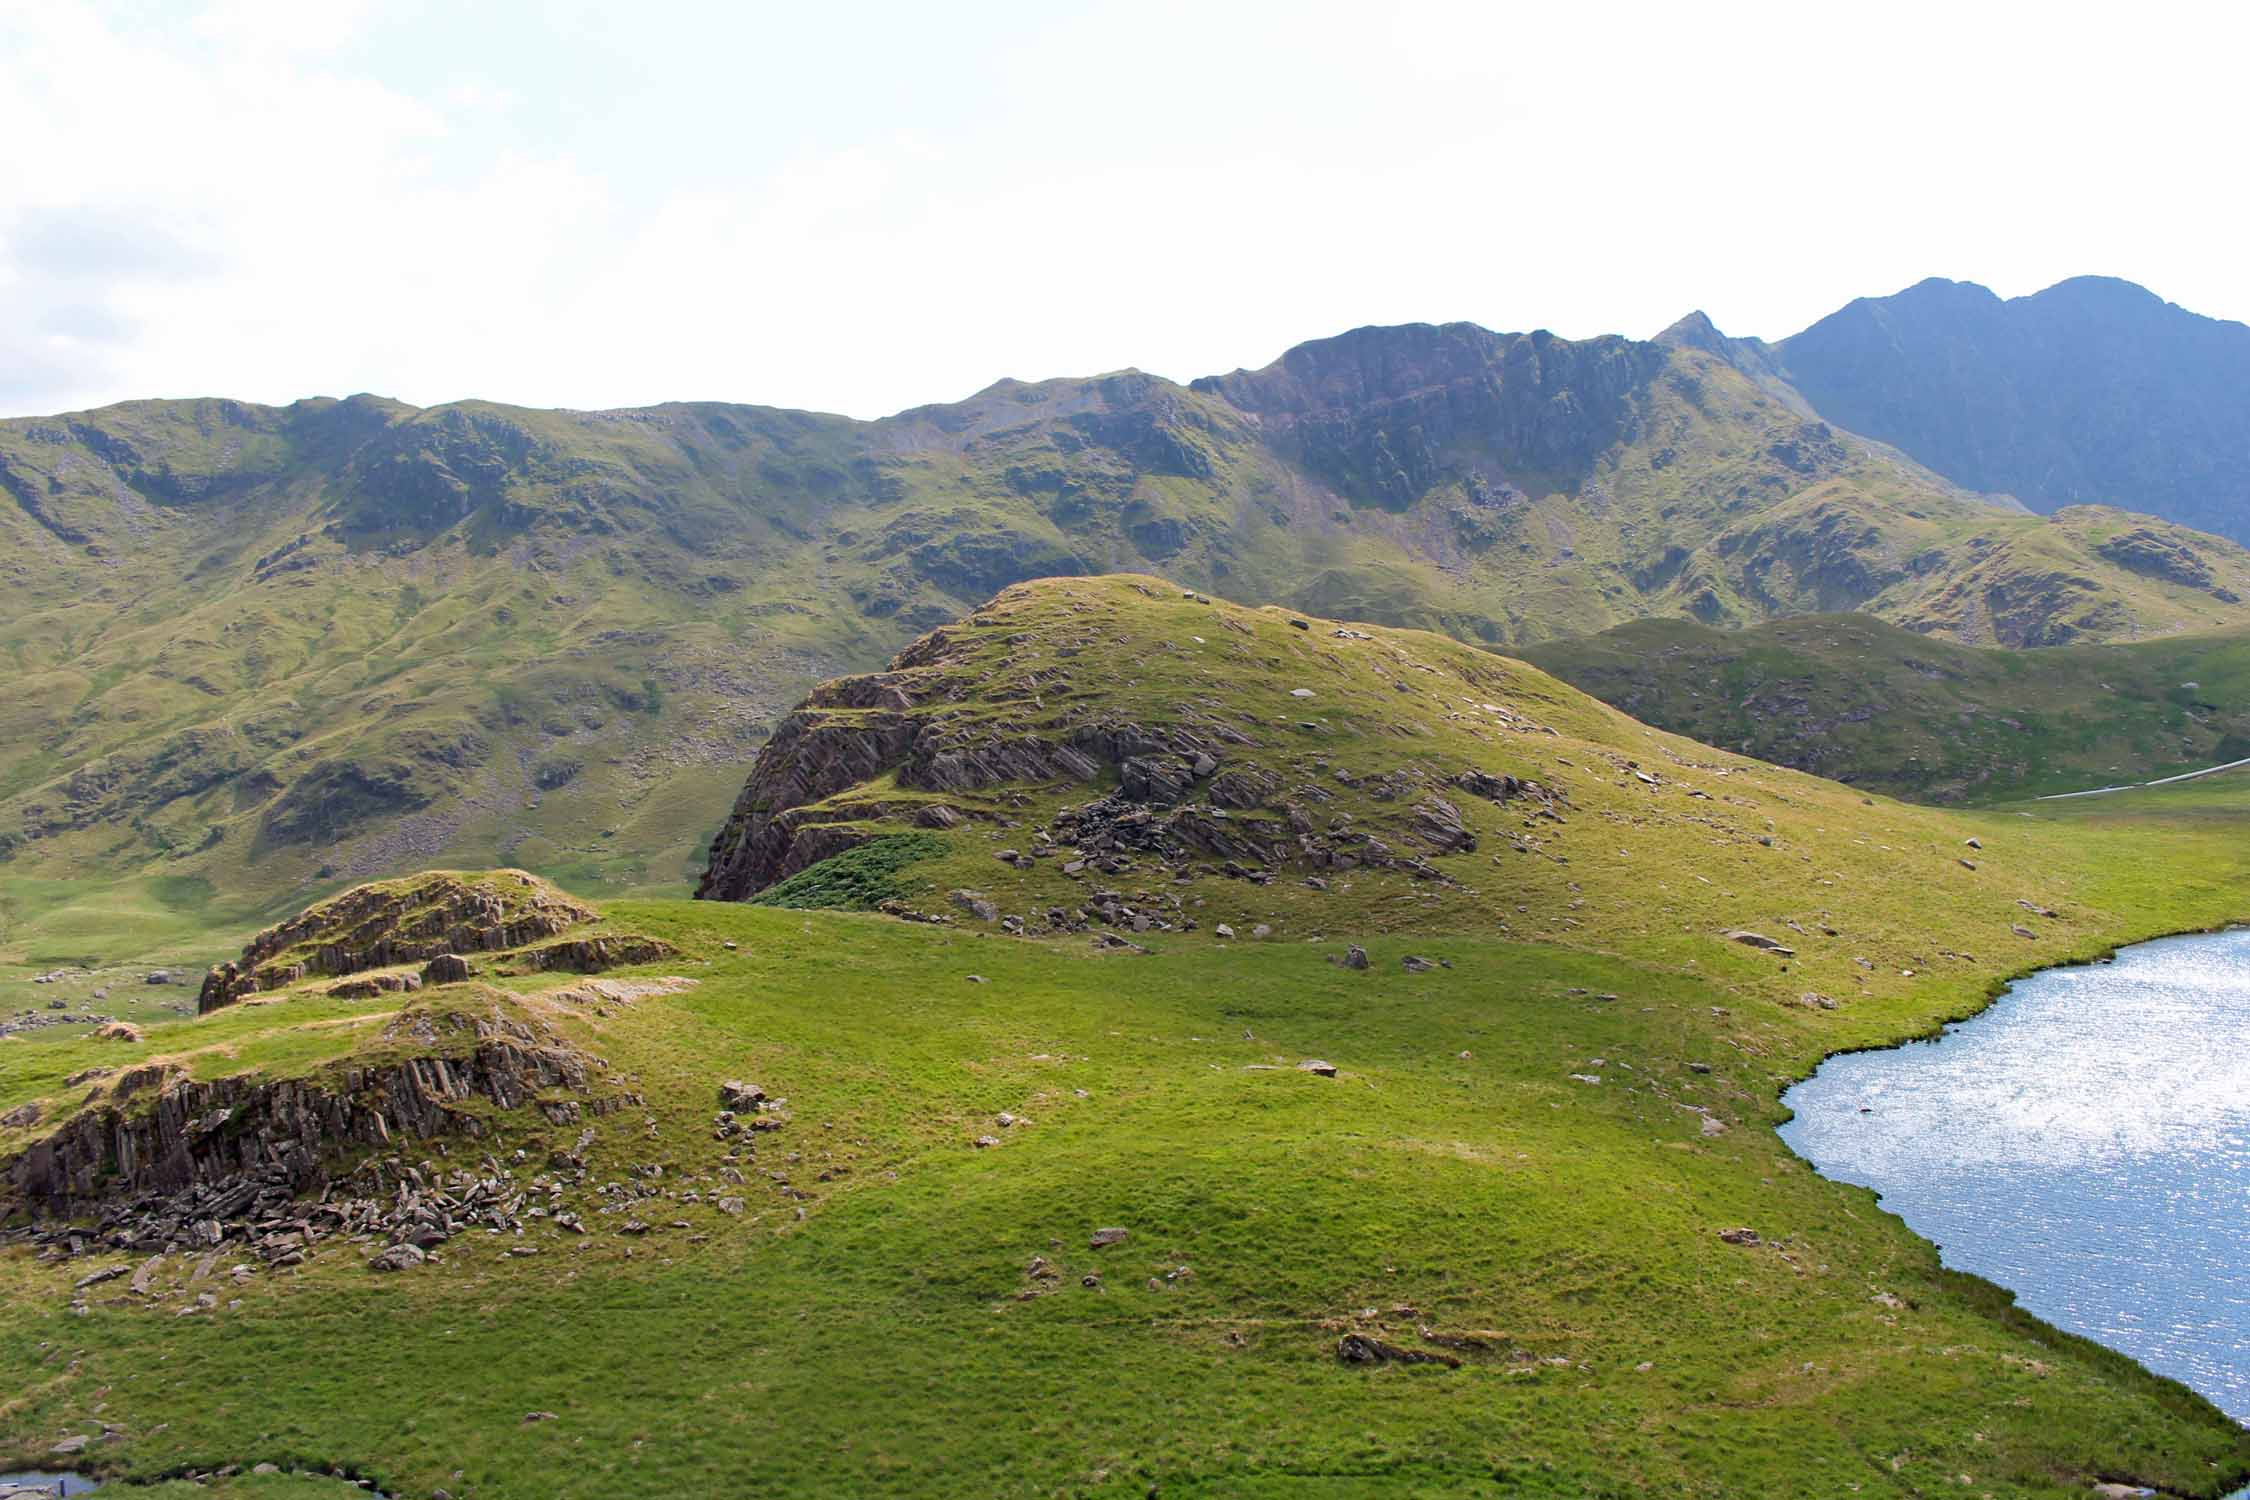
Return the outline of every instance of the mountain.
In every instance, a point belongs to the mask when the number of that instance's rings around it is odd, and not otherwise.
[[[691,877],[743,756],[814,682],[878,663],[913,636],[1024,578],[1158,568],[1210,593],[1505,644],[1590,632],[1655,613],[1735,626],[1808,611],[1866,610],[1915,630],[2010,646],[2154,636],[2250,623],[2250,552],[2172,525],[2089,506],[2043,518],[1966,494],[1892,451],[1834,428],[1716,354],[1671,343],[1502,334],[1457,324],[1359,331],[1297,347],[1270,366],[1180,385],[1139,373],[994,386],[972,398],[872,422],[764,408],[689,403],[613,412],[534,411],[473,401],[425,410],[366,396],[272,408],[220,400],[152,402],[0,424],[0,642],[16,672],[0,720],[0,939],[11,951],[83,957],[194,930],[212,914],[270,915],[316,891],[431,863],[516,864],[599,890],[674,888]]]
[[[2013,495],[2043,514],[2087,502],[2121,507],[2250,542],[2250,326],[2196,315],[2128,281],[2080,276],[2033,295],[2003,300],[1980,285],[1932,278],[1889,297],[1860,299],[1778,344],[1725,339],[1699,314],[1669,332],[1676,341],[1725,356],[1749,372],[1785,383],[1828,421],[1894,446],[1966,489]]]
[[[2250,757],[2250,634],[2189,635],[2142,643],[2058,647],[2030,652],[1975,648],[1912,633],[1866,616],[1801,616],[1728,632],[1673,618],[1632,622],[1592,637],[1539,643],[1522,651],[1526,660],[1648,723],[1744,754],[1885,793],[1925,801],[1992,801],[2136,783]]]
[[[1531,667],[1439,635],[1248,608],[1148,575],[1029,582],[791,709],[714,854],[710,900],[587,899],[516,870],[426,874],[355,889],[257,935],[232,929],[198,1015],[169,1015],[138,982],[104,999],[143,1031],[26,1033],[0,1050],[0,1358],[29,1373],[0,1405],[0,1463],[41,1460],[70,1434],[113,1487],[268,1464],[340,1479],[214,1476],[213,1495],[453,1494],[507,1500],[623,1495],[1578,1496],[2089,1495],[2098,1483],[2214,1497],[2250,1476],[2250,1433],[2182,1387],[2030,1317],[2004,1289],[1951,1270],[1867,1191],[1813,1173],[1778,1137],[1782,1089],[1836,1051],[1893,1044],[1980,1008],[2008,975],[2242,914],[2242,807],[1974,814],[1899,804],[1653,730]],[[912,921],[820,908],[878,904]]]

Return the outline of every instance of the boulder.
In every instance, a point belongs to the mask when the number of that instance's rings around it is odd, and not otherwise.
[[[1455,778],[1455,785],[1472,794],[1497,803],[1503,803],[1521,794],[1525,786],[1513,776],[1494,776],[1471,768]]]
[[[367,1261],[368,1269],[379,1272],[395,1272],[424,1264],[427,1259],[425,1251],[411,1243],[400,1243],[382,1251]]]
[[[762,1087],[742,1080],[729,1080],[719,1085],[718,1100],[720,1108],[737,1114],[754,1113],[764,1104],[768,1097]]]
[[[1403,1348],[1365,1334],[1349,1333],[1340,1338],[1337,1350],[1338,1359],[1346,1364],[1368,1365],[1395,1363],[1416,1365],[1429,1364],[1458,1369],[1461,1362],[1455,1357],[1431,1351]]]
[[[1125,1242],[1129,1237],[1129,1231],[1121,1227],[1097,1228],[1089,1237],[1089,1248],[1098,1250]]]
[[[978,921],[991,922],[996,921],[1000,914],[996,904],[980,892],[966,889],[955,889],[949,893],[949,898],[954,905]]]
[[[1763,934],[1746,930],[1729,930],[1724,935],[1727,940],[1752,948],[1772,953],[1780,957],[1795,957],[1794,950]]]
[[[473,970],[467,959],[457,954],[441,953],[429,959],[420,972],[420,979],[424,984],[441,985],[464,982],[471,977]]]
[[[1457,807],[1445,799],[1432,796],[1414,809],[1413,836],[1440,854],[1471,853],[1477,848],[1477,836],[1467,828]]]
[[[1306,1059],[1298,1064],[1298,1069],[1323,1077],[1336,1077],[1338,1071],[1335,1064],[1319,1059]]]
[[[137,1043],[145,1039],[141,1028],[131,1023],[120,1021],[111,1021],[98,1028],[92,1035],[100,1040]]]
[[[1120,792],[1131,801],[1167,805],[1177,804],[1186,796],[1192,781],[1191,767],[1176,758],[1165,756],[1137,756],[1125,760],[1120,767]]]

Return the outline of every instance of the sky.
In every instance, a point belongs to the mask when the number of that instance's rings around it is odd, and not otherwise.
[[[467,397],[582,409],[700,398],[881,415],[992,383],[1136,367],[1178,379],[1266,363],[1292,344],[1368,323],[1467,320],[1498,329],[1648,336],[1697,307],[1731,333],[1783,337],[1847,302],[1940,274],[2020,296],[2075,274],[2122,275],[2207,315],[2250,319],[2238,76],[2250,25],[2233,7],[2040,5],[1455,3],[1451,0],[799,4],[420,0],[0,1],[0,414],[52,413],[134,398],[218,395],[270,402],[367,390],[424,405]]]

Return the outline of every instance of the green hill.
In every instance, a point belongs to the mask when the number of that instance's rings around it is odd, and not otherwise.
[[[692,877],[738,760],[814,682],[877,664],[912,637],[1026,577],[1155,568],[1211,593],[1513,645],[1668,614],[1734,626],[1814,610],[1865,609],[1916,631],[2013,645],[2169,635],[2250,620],[2250,553],[2173,526],[2092,508],[2042,518],[1969,498],[1894,453],[1821,424],[1709,351],[1611,338],[1575,342],[1453,326],[1371,329],[1298,347],[1268,368],[1179,385],[1138,373],[993,387],[966,401],[870,421],[698,403],[601,413],[533,411],[474,402],[423,410],[364,396],[270,408],[220,400],[133,403],[97,412],[0,422],[0,647],[15,670],[0,715],[0,952],[29,962],[145,951],[224,920],[268,918],[315,892],[433,862],[524,865],[595,891],[676,890]]]
[[[1541,667],[1648,723],[1750,755],[1897,796],[1937,802],[1997,801],[2135,783],[2250,757],[2250,636],[2236,633],[2019,652],[1970,648],[1909,632],[1865,616],[1815,616],[1722,632],[1680,620],[1636,621],[1594,637],[1536,644],[1523,653]]]
[[[753,902],[612,899],[594,914],[521,872],[425,877],[365,890],[260,940],[201,1017],[152,1021],[143,1040],[39,1039],[0,1044],[0,1169],[18,1208],[114,1205],[78,1255],[0,1251],[0,1360],[27,1375],[0,1413],[0,1463],[91,1433],[85,1460],[123,1480],[268,1464],[364,1478],[394,1495],[543,1496],[625,1493],[1700,1496],[1953,1493],[2062,1498],[2121,1477],[2203,1497],[2250,1473],[2250,1439],[2183,1389],[2031,1320],[1853,1190],[1815,1177],[1774,1136],[1780,1089],[1831,1051],[1907,1037],[1980,1006],[2003,975],[2244,912],[2240,797],[1976,817],[1882,800],[1644,727],[1534,669],[1433,635],[1237,608],[1147,577],[1029,583],[791,714],[715,846],[706,889]],[[467,977],[417,967],[439,943],[466,956]]]

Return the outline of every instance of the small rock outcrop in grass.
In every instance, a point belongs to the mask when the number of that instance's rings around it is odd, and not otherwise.
[[[207,1013],[253,993],[285,986],[315,975],[341,976],[434,959],[440,955],[500,951],[525,945],[595,920],[599,914],[537,877],[512,869],[479,876],[437,872],[356,887],[256,936],[239,959],[214,967],[204,978],[197,1013]]]

